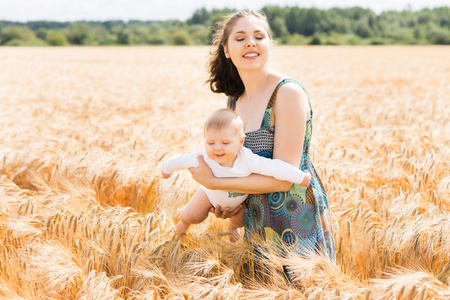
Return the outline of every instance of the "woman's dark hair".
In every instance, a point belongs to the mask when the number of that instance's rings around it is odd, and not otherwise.
[[[228,39],[231,33],[232,28],[239,19],[244,17],[253,16],[264,21],[269,38],[271,38],[268,22],[266,16],[262,13],[251,10],[244,10],[246,11],[237,12],[227,16],[224,20],[216,24],[216,28],[212,43],[215,47],[210,54],[211,56],[207,65],[210,76],[206,83],[209,83],[211,90],[216,93],[223,93],[227,96],[237,98],[243,94],[245,88],[236,68],[231,59],[225,57],[224,48],[228,43]]]

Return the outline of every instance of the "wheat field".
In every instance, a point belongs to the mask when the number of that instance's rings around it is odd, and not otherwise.
[[[188,235],[180,239],[173,237],[180,210],[198,187],[188,171],[181,171],[166,181],[160,178],[160,167],[164,159],[175,154],[202,150],[202,121],[213,110],[225,106],[226,97],[212,94],[204,83],[207,78],[206,65],[209,47],[126,47],[0,48],[0,298],[5,299],[450,299],[450,48],[442,46],[401,46],[301,47],[275,46],[271,60],[272,67],[302,82],[309,92],[314,110],[312,158],[329,195],[337,257],[337,266],[319,257],[305,258],[293,255],[281,258],[267,251],[262,262],[267,268],[261,276],[246,272],[242,265],[253,265],[255,259],[247,240],[229,244],[226,232],[226,222],[211,216],[203,223],[190,228]],[[289,266],[293,282],[286,282],[280,272],[283,266]]]

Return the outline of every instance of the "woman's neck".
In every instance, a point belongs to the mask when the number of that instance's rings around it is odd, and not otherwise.
[[[239,72],[240,76],[245,88],[245,92],[246,96],[251,98],[253,94],[257,94],[266,88],[270,80],[271,74],[271,70],[267,68],[267,69],[255,71],[245,72]]]

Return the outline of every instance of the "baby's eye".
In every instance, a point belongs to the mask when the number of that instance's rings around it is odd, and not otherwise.
[[[230,143],[228,142],[223,142],[224,145],[228,145]]]

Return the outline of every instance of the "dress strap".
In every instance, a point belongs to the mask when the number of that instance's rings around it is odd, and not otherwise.
[[[273,93],[272,94],[268,104],[266,110],[272,108],[275,102],[278,91],[280,87],[289,82],[293,82],[299,85],[304,91],[307,97],[310,108],[310,118],[312,121],[313,113],[309,95],[308,93],[302,84],[296,80],[291,78],[285,78],[278,83]]]
[[[236,98],[232,97],[228,97],[227,104],[227,108],[233,110],[234,112],[236,105]]]

